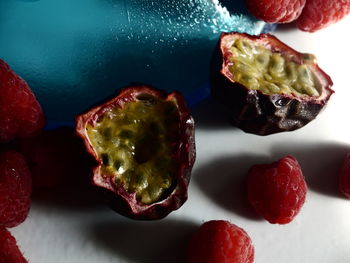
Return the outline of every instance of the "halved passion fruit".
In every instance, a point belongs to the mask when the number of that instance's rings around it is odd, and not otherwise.
[[[258,36],[253,36],[241,33],[222,33],[219,45],[220,69],[214,69],[212,88],[213,96],[217,98],[226,106],[234,125],[249,133],[264,135],[285,131],[290,131],[302,127],[314,119],[325,105],[334,91],[330,88],[333,84],[331,78],[319,68],[313,55],[300,53],[283,43],[274,36],[267,34],[262,34]]]
[[[163,92],[147,86],[132,86],[122,90],[117,97],[93,109],[77,118],[77,132],[83,139],[88,150],[98,162],[98,166],[93,170],[93,183],[102,188],[107,196],[107,200],[113,209],[128,217],[138,219],[158,219],[164,217],[170,212],[179,208],[187,200],[187,191],[191,170],[195,160],[194,122],[185,103],[184,99],[177,91],[168,95]]]

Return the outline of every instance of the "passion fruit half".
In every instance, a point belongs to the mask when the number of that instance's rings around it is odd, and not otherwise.
[[[187,199],[187,190],[190,179],[191,170],[195,160],[194,122],[185,103],[183,96],[177,92],[169,94],[148,86],[131,86],[121,90],[117,97],[77,117],[77,132],[84,140],[87,150],[96,160],[98,164],[93,171],[93,184],[102,188],[108,202],[113,209],[128,217],[136,219],[159,219],[164,217],[172,211],[178,209]]]
[[[257,36],[234,32],[232,33],[223,33],[220,38],[218,54],[216,61],[218,67],[213,66],[212,90],[213,96],[221,101],[225,107],[233,124],[246,132],[261,135],[267,135],[280,132],[295,130],[302,127],[315,118],[327,103],[333,92],[331,88],[333,84],[331,79],[317,64],[315,56],[309,54],[299,53],[270,34],[261,34]]]

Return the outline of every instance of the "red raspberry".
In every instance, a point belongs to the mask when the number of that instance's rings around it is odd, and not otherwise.
[[[27,263],[27,261],[23,256],[17,245],[15,238],[11,235],[11,233],[4,228],[0,226],[0,263]]]
[[[64,127],[55,130],[45,131],[34,137],[27,139],[20,140],[20,149],[27,159],[33,178],[33,186],[37,188],[50,188],[62,185],[75,178],[80,174],[85,173],[85,168],[86,152],[84,147],[79,138],[75,134],[74,129]]]
[[[350,198],[350,152],[346,157],[343,163],[343,165],[340,172],[339,183],[340,189],[343,194],[348,198]]]
[[[307,0],[306,4],[300,16],[296,22],[299,29],[309,32],[313,32],[326,27],[333,23],[338,21],[350,13],[350,0]]]
[[[25,220],[29,212],[31,200],[32,186],[30,171],[24,158],[20,153],[12,150],[0,153],[0,226],[9,227],[17,226]]]
[[[254,260],[254,248],[251,239],[245,231],[237,226],[227,221],[220,220],[216,221],[212,220],[205,223],[197,230],[190,241],[188,248],[187,259],[187,263],[252,263]]]
[[[253,165],[249,171],[248,180],[248,197],[249,201],[258,213],[271,223],[286,224],[292,221],[294,217],[298,214],[305,201],[307,189],[306,183],[300,167],[296,159],[292,156],[287,156],[271,164]]]
[[[4,61],[0,59],[0,135],[0,142],[7,142],[17,137],[29,137],[38,132],[44,125],[44,116],[41,107],[26,82],[15,73],[10,68]]]
[[[307,0],[246,0],[246,3],[249,10],[254,16],[269,23],[286,23],[291,22],[297,19],[301,13],[306,1]]]

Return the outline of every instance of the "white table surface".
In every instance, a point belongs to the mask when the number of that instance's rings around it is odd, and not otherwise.
[[[205,103],[195,108],[197,157],[189,189],[189,199],[180,209],[161,221],[147,222],[133,221],[120,216],[108,208],[80,194],[72,195],[75,200],[70,204],[71,194],[66,194],[67,199],[62,201],[56,200],[34,200],[28,219],[18,227],[11,229],[26,257],[32,263],[55,263],[166,262],[180,262],[186,238],[204,221],[215,219],[228,220],[246,230],[251,237],[255,246],[255,263],[350,263],[350,202],[339,195],[336,182],[337,170],[344,156],[350,149],[350,89],[349,80],[350,42],[349,38],[350,16],[345,20],[313,34],[305,33],[288,26],[278,29],[275,35],[299,51],[315,54],[322,69],[333,78],[335,92],[326,109],[312,122],[302,129],[292,132],[263,137],[246,134],[238,129],[229,126],[224,120],[208,110]],[[309,187],[306,202],[297,218],[289,225],[272,225],[256,216],[248,205],[242,193],[243,181],[247,171],[251,165],[264,162],[272,162],[287,154],[294,154],[302,166]]]

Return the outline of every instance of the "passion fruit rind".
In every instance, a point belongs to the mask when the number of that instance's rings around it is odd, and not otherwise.
[[[316,117],[326,104],[334,91],[330,88],[333,84],[331,79],[316,63],[314,55],[300,53],[286,45],[270,34],[263,34],[256,36],[233,32],[231,33],[223,33],[220,38],[219,46],[216,61],[218,67],[213,66],[212,89],[213,96],[221,101],[229,114],[233,124],[246,132],[261,135],[267,135],[280,132],[295,130],[304,126]]]
[[[105,195],[110,206],[118,212],[128,217],[136,219],[159,219],[164,217],[172,211],[178,209],[187,199],[187,190],[190,178],[191,170],[195,160],[194,122],[181,94],[174,92],[168,95],[164,92],[145,85],[143,86],[131,86],[121,90],[117,97],[100,106],[94,108],[87,113],[77,117],[77,132],[83,139],[88,150],[98,162],[98,166],[94,170],[93,183],[98,186]]]

